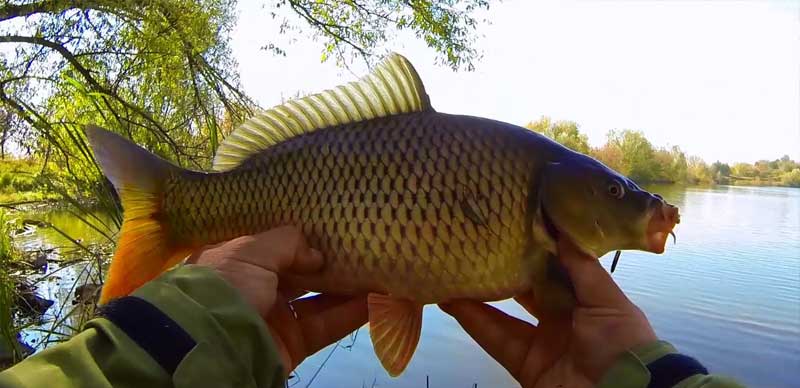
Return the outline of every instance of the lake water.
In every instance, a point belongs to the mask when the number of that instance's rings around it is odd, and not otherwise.
[[[712,373],[731,376],[752,387],[794,387],[800,377],[800,189],[759,187],[676,188],[667,186],[650,188],[681,208],[681,223],[676,229],[677,245],[670,244],[663,255],[624,251],[614,277],[631,299],[645,311],[659,336],[672,343],[680,350],[701,360]],[[466,336],[454,320],[434,307],[426,307],[424,316],[422,336],[416,353],[409,367],[401,377],[392,379],[386,374],[374,356],[366,329],[361,329],[356,336],[343,339],[339,345],[326,348],[302,364],[289,385],[302,387],[425,387],[427,378],[431,387],[516,387],[514,380]],[[98,239],[92,230],[70,230],[75,221],[68,218],[55,219],[50,220],[75,237]],[[66,245],[58,235],[28,236],[26,244],[52,246]],[[528,319],[522,309],[511,301],[495,304],[512,315]],[[67,293],[50,287],[55,297]],[[607,268],[612,258],[604,256],[603,263]]]

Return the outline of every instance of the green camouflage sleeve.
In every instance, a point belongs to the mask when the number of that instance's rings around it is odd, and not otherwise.
[[[89,322],[83,331],[68,341],[38,353],[0,374],[0,387],[146,387],[150,388],[212,386],[267,387],[284,387],[284,373],[271,337],[263,320],[225,281],[208,268],[190,265],[177,268],[148,283],[130,296],[113,301],[103,308],[100,317]]]
[[[657,341],[631,350],[622,355],[602,379],[598,385],[599,388],[638,388],[661,387],[686,388],[744,388],[744,386],[729,378],[708,374],[704,367],[690,357],[679,354],[671,344],[663,341]]]

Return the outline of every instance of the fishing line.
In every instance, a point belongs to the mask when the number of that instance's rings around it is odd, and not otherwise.
[[[621,252],[619,249],[615,254],[610,271],[612,273],[614,272],[617,265],[620,257],[621,256]]]

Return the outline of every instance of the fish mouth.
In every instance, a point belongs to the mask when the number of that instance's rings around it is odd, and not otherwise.
[[[646,251],[659,254],[664,252],[667,239],[669,235],[675,236],[673,230],[676,224],[680,223],[680,216],[678,208],[663,201],[662,201],[652,210],[647,226],[645,240]]]

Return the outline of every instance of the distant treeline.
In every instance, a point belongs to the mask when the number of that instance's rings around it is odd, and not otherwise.
[[[656,147],[647,140],[642,132],[631,130],[613,130],[608,133],[606,145],[596,148],[589,146],[587,136],[579,131],[577,123],[570,121],[553,121],[546,116],[538,120],[527,124],[527,128],[543,134],[572,149],[591,156],[639,183],[733,184],[754,185],[778,185],[800,187],[800,163],[791,160],[788,155],[776,160],[762,160],[753,164],[745,163],[736,163],[731,165],[717,161],[710,165],[697,156],[687,156],[677,145],[670,148]]]
[[[580,132],[576,123],[569,121],[555,121],[545,117],[525,125],[530,129],[543,134],[572,149],[591,156],[639,183],[720,184],[800,186],[800,163],[793,161],[787,156],[772,161],[762,160],[753,164],[745,163],[726,164],[718,161],[710,164],[695,156],[688,156],[677,146],[662,148],[653,146],[640,131],[626,130],[613,130],[608,133],[606,142],[602,147],[594,148],[589,146],[587,136]],[[0,204],[53,199],[58,198],[57,191],[44,182],[68,181],[69,175],[64,169],[44,169],[44,161],[33,155],[23,159],[6,158],[0,157]]]

